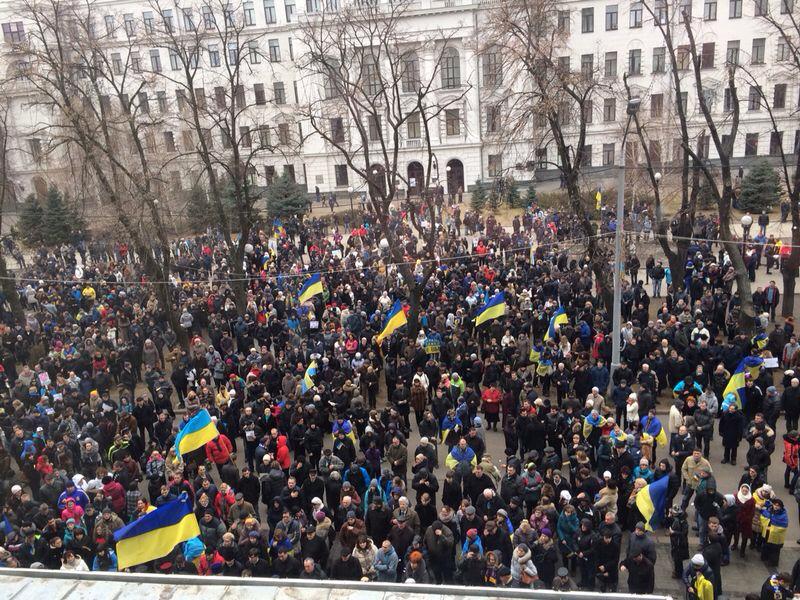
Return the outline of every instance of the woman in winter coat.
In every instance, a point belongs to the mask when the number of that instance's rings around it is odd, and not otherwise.
[[[719,431],[724,449],[723,464],[729,463],[736,465],[737,451],[743,436],[746,423],[743,414],[738,409],[736,404],[731,404],[725,412],[721,415],[719,425]]]
[[[574,570],[575,564],[575,555],[577,551],[577,542],[579,526],[579,520],[575,512],[574,506],[567,504],[557,521],[557,532],[559,543],[559,547],[565,565]]]
[[[371,580],[375,579],[376,572],[374,566],[375,558],[377,553],[377,549],[372,539],[363,534],[360,535],[352,553],[359,563],[364,577],[367,577]]]
[[[515,587],[528,588],[532,587],[533,582],[537,579],[537,569],[532,559],[532,553],[529,547],[524,544],[520,544],[515,548],[511,561],[510,568],[512,580]]]
[[[750,486],[746,484],[742,484],[735,497],[735,501],[738,508],[736,515],[736,524],[733,534],[733,540],[731,546],[731,551],[735,551],[739,545],[740,556],[744,558],[748,539],[752,541],[753,529],[753,521],[755,509],[754,500],[751,493]],[[739,541],[741,537],[741,544]]]
[[[616,516],[618,508],[618,495],[617,484],[612,479],[606,483],[606,486],[599,491],[599,498],[593,507],[602,513],[600,514],[610,513]]]
[[[81,440],[81,467],[82,471],[88,479],[94,479],[97,468],[102,465],[102,460],[99,449],[99,443],[90,437]]]
[[[551,532],[546,528],[540,536],[532,551],[534,563],[539,577],[548,589],[552,588],[552,583],[555,576],[556,568],[558,561],[558,555],[553,541]]]

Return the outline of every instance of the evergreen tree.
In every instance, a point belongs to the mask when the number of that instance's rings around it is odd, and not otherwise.
[[[487,203],[489,208],[493,211],[499,209],[502,199],[498,190],[496,187],[493,187],[489,194]]]
[[[186,212],[187,224],[191,231],[196,232],[202,232],[212,225],[216,222],[214,211],[208,199],[207,192],[199,186],[194,186],[190,192],[186,208]]]
[[[308,196],[303,188],[294,182],[289,178],[288,174],[284,173],[269,186],[267,190],[267,208],[270,219],[280,218],[281,219],[287,219],[292,216],[302,214],[308,210],[309,204]]]
[[[522,208],[524,205],[522,197],[519,191],[517,183],[515,179],[511,177],[509,177],[506,182],[505,190],[506,194],[506,200],[510,208]]]
[[[743,178],[739,200],[739,209],[752,212],[768,211],[779,201],[780,193],[780,181],[778,175],[768,162],[762,161],[755,164],[748,174]]]
[[[476,180],[475,185],[471,193],[470,207],[474,211],[479,212],[483,210],[487,200],[485,187],[480,180]]]
[[[25,200],[17,225],[18,234],[25,244],[30,247],[40,246],[44,244],[43,228],[44,212],[38,200],[34,194],[30,194]]]
[[[531,206],[538,202],[537,197],[535,185],[532,179],[528,185],[526,196],[526,202],[527,206]]]
[[[43,233],[45,244],[49,246],[58,245],[65,243],[69,243],[72,239],[75,213],[68,206],[63,195],[55,186],[51,186],[48,190],[45,200],[43,223],[44,229]]]
[[[716,201],[710,186],[705,178],[702,178],[698,194],[698,207],[705,209],[709,209],[714,207]]]

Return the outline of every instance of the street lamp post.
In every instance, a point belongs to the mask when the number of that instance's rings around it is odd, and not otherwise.
[[[619,173],[618,171],[615,239],[615,266],[613,274],[614,280],[612,339],[612,358],[610,372],[612,379],[615,371],[619,366],[621,351],[621,292],[622,275],[624,268],[622,245],[624,234],[624,204],[625,182],[625,144],[631,122],[641,104],[641,98],[633,97],[628,100],[627,109],[627,120],[622,140]]]
[[[354,210],[353,201],[353,193],[354,189],[351,185],[348,188],[350,206],[351,214]]]

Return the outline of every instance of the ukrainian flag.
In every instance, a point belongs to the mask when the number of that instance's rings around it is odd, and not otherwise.
[[[751,344],[759,350],[763,350],[767,345],[768,341],[768,337],[765,332],[761,332],[751,338]]]
[[[554,339],[556,335],[556,326],[559,325],[568,323],[568,318],[566,313],[560,305],[551,318],[548,329],[544,337],[545,342],[551,339]]]
[[[324,291],[320,276],[318,273],[310,276],[308,280],[306,280],[299,293],[298,298],[300,303],[303,303],[309,300],[313,297],[317,295],[323,294]]]
[[[737,406],[742,409],[742,397],[741,392],[745,387],[746,379],[745,374],[749,372],[751,379],[756,379],[759,375],[761,366],[764,362],[762,358],[754,356],[749,356],[742,359],[730,379],[723,393],[723,398],[726,398],[730,393],[735,397]]]
[[[174,444],[177,457],[201,447],[218,436],[219,433],[210,415],[206,409],[202,409],[190,419],[183,427],[177,435]]]
[[[165,556],[171,552],[176,545],[200,535],[199,527],[187,494],[183,493],[178,499],[169,502],[114,532],[119,570],[154,560]]]
[[[500,317],[506,314],[505,292],[501,291],[490,298],[488,302],[484,305],[479,313],[475,318],[475,327],[477,327],[483,323]]]
[[[646,530],[653,531],[654,527],[658,527],[665,510],[667,500],[668,492],[669,477],[665,476],[642,488],[637,494],[635,500],[636,506],[644,518]]]
[[[315,384],[313,378],[317,373],[317,365],[316,361],[312,361],[309,365],[306,370],[303,378],[301,382],[301,393],[305,394],[309,389],[313,388]]]
[[[404,308],[400,300],[396,300],[385,320],[384,326],[381,332],[377,335],[376,341],[380,344],[383,340],[391,335],[395,331],[407,323],[407,316]]]
[[[273,234],[275,238],[282,238],[286,237],[286,232],[285,228],[282,224],[282,221],[276,217],[273,222]]]
[[[659,446],[667,446],[667,438],[662,424],[659,419],[655,416],[650,419],[649,415],[642,418],[643,431],[654,438]]]
[[[534,344],[531,348],[529,355],[530,362],[534,363],[538,363],[541,357],[541,353],[543,350],[542,346],[538,346]]]

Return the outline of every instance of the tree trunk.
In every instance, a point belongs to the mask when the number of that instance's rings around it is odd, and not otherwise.
[[[25,317],[24,312],[16,286],[14,278],[13,280],[7,268],[5,254],[0,251],[0,278],[2,278],[2,290],[9,304],[12,313],[17,324],[24,325]]]
[[[722,243],[729,256],[736,275],[736,283],[740,301],[740,312],[739,323],[741,332],[751,336],[754,332],[755,318],[750,282],[741,251],[741,247],[738,243],[730,241],[731,237],[729,212],[720,210],[720,230]]]
[[[782,267],[783,290],[782,315],[784,318],[793,316],[794,310],[796,280],[800,263],[800,229],[794,227],[792,233],[792,248],[789,256]]]

